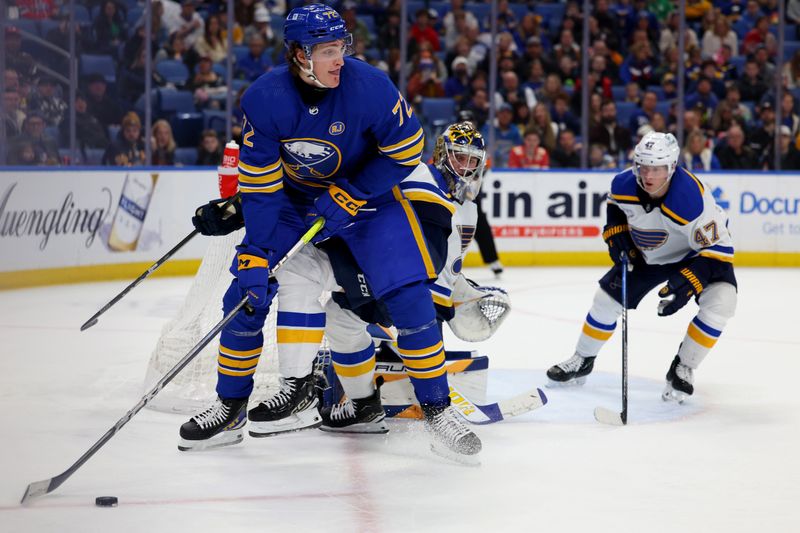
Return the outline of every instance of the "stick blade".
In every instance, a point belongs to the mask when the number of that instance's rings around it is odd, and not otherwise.
[[[98,319],[93,317],[86,322],[80,327],[80,331],[84,331],[98,323]]]
[[[29,484],[21,500],[21,504],[26,504],[31,500],[42,496],[50,492],[50,487],[52,482],[52,478],[45,480],[39,481]]]
[[[545,405],[548,401],[547,397],[542,390],[538,388],[534,388],[524,393],[509,399],[498,402],[499,407],[501,412],[506,418],[520,415],[541,407]]]
[[[594,414],[595,418],[598,422],[609,425],[620,426],[626,425],[626,420],[623,419],[621,413],[602,407],[595,407]]]

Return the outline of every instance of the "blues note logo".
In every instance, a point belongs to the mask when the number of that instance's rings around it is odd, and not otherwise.
[[[643,230],[631,227],[630,231],[634,242],[640,250],[653,250],[662,246],[666,241],[668,236],[668,232],[664,230]]]
[[[282,158],[289,176],[296,179],[323,179],[332,176],[340,166],[342,159],[339,149],[333,144],[325,140],[310,138],[290,139],[282,141]]]

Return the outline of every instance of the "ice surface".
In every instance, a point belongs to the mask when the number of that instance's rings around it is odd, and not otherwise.
[[[696,394],[683,406],[660,402],[663,378],[695,309],[693,304],[669,319],[656,317],[657,298],[651,294],[629,317],[631,391],[628,427],[606,427],[592,420],[594,406],[619,409],[620,346],[616,334],[597,358],[596,369],[583,388],[545,390],[551,402],[535,412],[494,425],[475,427],[485,444],[480,468],[449,464],[430,454],[419,422],[391,421],[387,436],[344,436],[312,431],[266,439],[246,439],[241,445],[201,453],[180,453],[176,445],[181,416],[144,410],[58,490],[23,509],[18,503],[28,483],[60,474],[141,398],[145,368],[161,328],[181,304],[190,279],[148,279],[83,334],[78,327],[128,282],[114,282],[0,292],[0,428],[0,532],[114,532],[307,531],[344,532],[471,531],[800,532],[800,401],[796,389],[800,367],[800,328],[795,307],[800,300],[800,271],[791,269],[739,269],[740,293],[738,313],[696,374]],[[491,356],[489,398],[500,399],[545,383],[544,369],[570,356],[602,269],[592,268],[507,269],[502,283],[510,292],[514,310],[494,338],[473,346],[448,337],[450,349],[476,349]],[[118,508],[96,508],[95,496],[119,496]],[[487,270],[470,271],[478,281],[489,281]]]

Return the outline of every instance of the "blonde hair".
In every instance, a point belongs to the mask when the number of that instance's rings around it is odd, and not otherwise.
[[[171,126],[168,121],[162,119],[158,119],[153,125],[151,129],[151,133],[155,147],[158,148],[157,144],[156,133],[160,126],[164,126],[169,134],[169,139],[166,147],[165,147],[167,151],[171,152],[176,149],[176,145],[173,134]]]

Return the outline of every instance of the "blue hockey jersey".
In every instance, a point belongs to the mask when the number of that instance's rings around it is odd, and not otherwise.
[[[281,66],[260,77],[246,92],[241,103],[245,118],[239,167],[239,186],[249,243],[274,250],[274,230],[284,195],[283,187],[290,188],[292,201],[309,204],[333,183],[344,179],[364,194],[364,199],[375,202],[411,173],[420,161],[424,143],[423,131],[410,106],[383,72],[359,60],[345,58],[338,87],[327,91],[317,102],[310,104],[303,101],[287,66]]]

